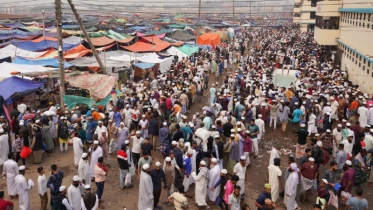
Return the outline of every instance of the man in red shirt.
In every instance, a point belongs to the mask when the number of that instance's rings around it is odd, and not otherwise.
[[[301,202],[306,202],[310,203],[310,200],[308,200],[308,196],[310,195],[311,189],[318,174],[318,168],[316,164],[313,162],[315,162],[314,158],[311,157],[307,160],[309,161],[305,163],[298,169],[300,170],[299,172],[301,176],[301,189],[299,193],[300,195]],[[306,193],[305,197],[304,198],[304,193]]]
[[[14,205],[13,202],[5,200],[4,199],[4,191],[0,191],[0,210],[12,210],[14,209]]]

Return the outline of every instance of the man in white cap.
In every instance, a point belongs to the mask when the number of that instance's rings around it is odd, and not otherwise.
[[[193,155],[193,151],[192,149],[188,149],[187,153],[183,161],[183,170],[185,177],[184,175],[183,184],[185,192],[186,193],[187,193],[192,182],[192,178],[194,182],[194,180],[191,176],[193,165],[192,167],[193,161],[192,159]],[[177,184],[176,182],[175,184]]]
[[[97,194],[92,193],[91,191],[91,187],[89,184],[85,184],[87,185],[84,185],[85,194],[81,199],[81,209],[84,210],[97,210],[98,208],[98,200]]]
[[[80,160],[83,153],[83,148],[84,146],[81,139],[78,137],[78,133],[77,131],[73,131],[71,136],[72,136],[73,145],[74,155],[74,163],[76,168],[78,168],[79,160]]]
[[[9,148],[8,134],[6,133],[2,127],[0,127],[0,165],[3,165],[6,160],[8,160]]]
[[[81,156],[81,159],[79,160],[78,169],[78,174],[79,178],[83,185],[90,185],[91,183],[90,167],[89,164],[88,159],[88,155],[87,153],[83,153]],[[84,192],[81,193],[84,194]]]
[[[354,186],[355,181],[356,171],[353,166],[351,161],[349,160],[348,159],[345,163],[345,165],[347,168],[344,173],[341,180],[341,191],[345,191],[351,193]]]
[[[233,175],[237,175],[239,178],[239,182],[238,180],[237,185],[241,187],[241,191],[240,192],[241,196],[241,200],[244,201],[245,194],[244,196],[245,190],[245,184],[246,176],[245,178],[246,170],[246,157],[241,155],[240,160],[234,167],[233,171]]]
[[[297,187],[299,180],[298,169],[296,163],[291,163],[290,166],[291,173],[290,174],[286,181],[285,186],[284,199],[284,203],[288,210],[292,210],[298,208],[298,206],[296,200],[297,191]]]
[[[23,165],[18,168],[19,173],[15,178],[15,186],[17,193],[19,197],[19,209],[22,210],[29,210],[31,209],[29,195],[29,190],[33,187],[34,183],[30,179],[27,181],[24,175],[25,175],[25,165],[24,167]]]
[[[118,141],[117,148],[118,152],[120,150],[122,145],[125,144],[125,140],[126,142],[128,135],[129,137],[129,131],[128,127],[125,127],[125,123],[124,122],[120,122],[119,126],[117,130],[117,137]]]
[[[59,209],[62,209],[73,210],[73,208],[69,202],[68,198],[66,197],[67,191],[66,187],[65,186],[61,186],[59,189],[60,194],[58,196],[58,203]]]
[[[337,157],[336,156],[337,151],[338,153],[338,145],[341,143],[342,139],[342,124],[338,124],[336,128],[335,129],[334,128],[332,132],[333,140],[333,158]]]
[[[212,158],[210,164],[210,172],[209,170],[210,175],[210,179],[208,185],[208,190],[209,200],[211,201],[210,205],[211,203],[216,201],[216,199],[219,194],[219,190],[212,190],[212,189],[216,183],[220,178],[220,175],[221,169],[216,158]]]
[[[102,121],[98,121],[98,126],[97,126],[95,131],[94,134],[96,134],[98,137],[98,139],[101,139],[103,134],[107,135],[106,136],[107,139],[108,137],[108,133],[109,133],[106,127],[104,126]]]
[[[195,171],[192,172],[192,176],[196,182],[195,187],[195,199],[198,206],[201,207],[205,206],[208,210],[209,206],[208,208],[206,201],[207,188],[209,177],[209,171],[206,166],[206,162],[202,160],[200,163],[198,176]]]
[[[168,188],[168,184],[166,178],[165,173],[161,167],[161,163],[160,162],[156,162],[155,164],[155,168],[150,171],[150,175],[152,179],[153,187],[154,204],[154,208],[155,210],[158,209],[158,210],[162,209],[162,207],[158,205],[161,194],[162,188],[162,180],[164,183],[164,188],[166,189]]]
[[[91,157],[90,170],[91,178],[94,179],[95,175],[95,173],[94,168],[97,163],[98,159],[98,158],[103,156],[103,151],[101,147],[99,145],[99,141],[97,140],[95,140],[91,146],[88,151],[89,152],[91,153]]]
[[[132,141],[132,152],[133,162],[136,169],[138,166],[138,162],[140,158],[141,146],[144,140],[141,136],[141,132],[140,131],[136,131],[135,133],[128,136],[127,139],[131,139]]]
[[[276,203],[279,197],[279,194],[280,190],[283,190],[282,180],[281,175],[282,177],[282,172],[280,168],[280,158],[275,158],[272,165],[269,165],[268,169],[267,180],[271,187],[271,191],[272,201]]]
[[[130,128],[131,127],[132,117],[132,109],[130,109],[130,105],[128,103],[125,107],[125,109],[123,111],[124,119],[124,123],[127,128]]]
[[[152,179],[149,173],[150,173],[150,168],[149,164],[145,164],[142,166],[142,170],[140,174],[139,189],[138,205],[138,209],[146,209],[148,208],[153,209],[154,203],[153,186]]]
[[[314,181],[315,180],[317,179],[318,175],[318,168],[316,164],[315,163],[315,159],[312,157],[310,157],[306,163],[302,164],[303,165],[299,168],[301,176],[301,189],[299,192],[301,200],[303,203],[304,201],[309,202],[308,197],[310,194]],[[304,195],[305,193],[305,197]]]
[[[79,176],[75,175],[72,180],[72,183],[70,187],[68,188],[67,193],[68,198],[69,202],[69,203],[73,209],[80,209],[81,207],[81,193],[80,184],[80,180]]]
[[[323,148],[331,155],[332,154],[333,146],[333,137],[330,129],[327,129],[325,133],[323,133],[320,137],[320,142],[321,140],[323,144]]]
[[[4,162],[3,169],[3,175],[6,179],[7,184],[8,194],[10,198],[11,199],[15,198],[17,194],[17,191],[15,185],[15,178],[18,174],[18,165],[15,161],[16,155],[16,153],[9,153],[8,156],[8,160]]]

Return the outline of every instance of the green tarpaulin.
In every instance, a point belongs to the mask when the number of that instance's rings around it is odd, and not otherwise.
[[[103,105],[103,106],[107,105],[112,97],[112,96],[110,93],[107,97],[102,100],[98,102],[97,102],[92,99],[79,96],[69,95],[64,95],[64,101],[68,106],[70,110],[78,104],[87,104],[90,109],[93,105],[98,105],[96,106]],[[117,96],[121,95],[120,94],[120,93],[117,89]]]
[[[178,47],[178,49],[189,56],[191,56],[191,55],[199,50],[199,47],[190,47],[186,45],[182,45],[184,46]]]
[[[178,29],[184,29],[185,27],[185,25],[169,24],[171,25],[167,25],[168,27]]]
[[[106,31],[106,37],[110,38],[111,39],[119,40],[124,39],[129,37],[128,35],[124,34],[118,33],[112,30],[108,30],[110,31]]]
[[[93,32],[88,34],[90,38],[94,38],[103,37],[105,35],[103,31],[102,33],[101,31],[99,32]],[[82,33],[77,33],[74,35],[82,38],[85,38],[84,34]]]

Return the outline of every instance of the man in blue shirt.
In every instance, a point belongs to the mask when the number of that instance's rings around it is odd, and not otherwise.
[[[191,176],[190,176],[192,172],[192,162],[191,157],[193,156],[193,152],[190,148],[187,153],[187,155],[184,159],[183,164],[183,172],[185,176],[183,182],[184,187],[184,191],[187,193],[188,190],[190,185],[191,180]],[[187,194],[186,196],[188,197]]]
[[[302,119],[302,115],[304,114],[303,111],[300,110],[298,106],[298,102],[296,102],[295,105],[296,105],[296,109],[294,110],[292,116],[293,114],[293,119],[291,121],[294,133],[295,131],[296,133],[299,129],[299,126],[300,122]]]
[[[250,137],[252,141],[253,146],[254,158],[256,158],[257,157],[259,152],[258,143],[257,135],[259,134],[259,128],[255,123],[255,119],[251,119],[250,122],[249,126],[248,124],[248,129],[250,132]]]

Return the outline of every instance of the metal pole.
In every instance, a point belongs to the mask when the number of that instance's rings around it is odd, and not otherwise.
[[[58,56],[59,61],[58,63],[59,67],[59,71],[60,91],[60,105],[62,109],[63,109],[65,90],[65,80],[64,63],[63,48],[62,29],[62,15],[61,4],[61,0],[55,0],[56,8],[56,20],[57,28],[58,48]]]
[[[67,0],[74,14],[77,21],[80,26],[80,27],[83,32],[85,37],[86,37],[87,41],[89,44],[93,54],[95,56],[96,60],[98,63],[101,69],[104,74],[107,74],[105,67],[97,53],[93,44],[90,39],[88,34],[80,18],[78,13],[77,12],[73,3],[72,4],[72,0]]]
[[[201,0],[199,0],[198,16],[198,23],[196,33],[196,43],[197,45],[197,41],[199,34],[200,29],[200,25],[201,11]]]

